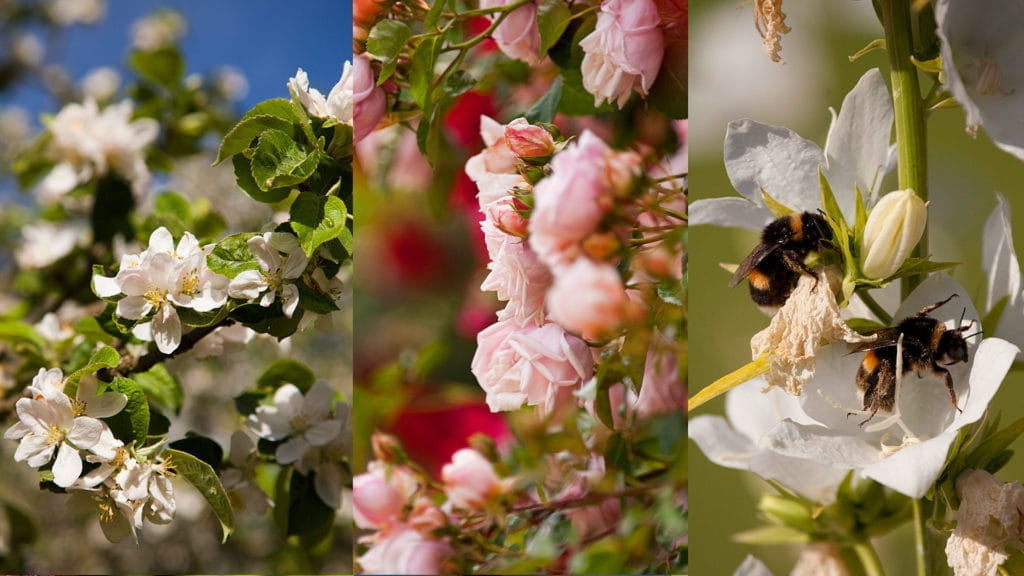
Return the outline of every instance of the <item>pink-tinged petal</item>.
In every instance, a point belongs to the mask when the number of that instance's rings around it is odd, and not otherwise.
[[[140,319],[149,314],[152,309],[152,304],[145,298],[141,296],[130,296],[117,301],[116,314],[123,318],[134,320]]]
[[[48,463],[52,457],[55,445],[47,440],[47,438],[43,435],[30,434],[22,438],[21,442],[15,452],[14,458],[16,462],[26,461],[32,468],[37,468]]]
[[[154,339],[157,344],[157,348],[164,354],[169,354],[175,351],[181,343],[181,325],[179,317],[176,311],[172,305],[165,303],[153,320],[153,324],[152,328]]]
[[[296,436],[291,438],[276,449],[275,456],[278,462],[282,464],[289,464],[297,461],[310,446],[308,442],[301,436]]]
[[[269,287],[261,271],[253,270],[248,270],[242,272],[232,279],[228,286],[228,295],[233,298],[248,299],[253,299]]]
[[[152,232],[149,241],[149,245],[148,249],[154,252],[172,254],[175,252],[173,238],[171,234],[166,228],[162,226]]]
[[[318,380],[306,394],[303,405],[303,412],[310,421],[319,421],[327,418],[333,406],[333,402],[335,391],[326,381]]]
[[[67,435],[67,439],[73,444],[81,449],[87,450],[91,448],[100,441],[103,432],[106,426],[102,421],[92,418],[83,416],[75,419],[73,424]]]
[[[328,443],[334,439],[341,433],[342,425],[341,420],[329,419],[317,423],[313,425],[305,431],[304,436],[309,443],[314,446],[322,446]]]
[[[107,392],[99,396],[93,397],[87,400],[87,414],[94,418],[106,418],[114,415],[118,413],[124,408],[127,403],[127,397],[123,393],[115,392]]]
[[[3,437],[12,440],[19,439],[30,433],[31,429],[23,422],[19,421],[6,430]]]
[[[54,479],[54,483],[61,487],[69,487],[81,474],[83,466],[81,458],[77,450],[76,450],[66,443],[62,443],[58,451],[56,460],[52,468]]]

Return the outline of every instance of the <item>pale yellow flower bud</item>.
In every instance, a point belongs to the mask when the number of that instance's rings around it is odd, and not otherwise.
[[[890,192],[878,202],[868,217],[861,248],[861,270],[867,278],[882,279],[890,276],[897,271],[920,240],[923,234],[927,220],[926,204],[912,189]]]

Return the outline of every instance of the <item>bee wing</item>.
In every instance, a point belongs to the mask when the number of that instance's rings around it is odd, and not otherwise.
[[[872,333],[876,338],[872,340],[848,345],[850,350],[849,354],[882,348],[897,345],[899,334],[898,328],[892,327],[878,330]]]
[[[728,287],[734,287],[747,277],[758,264],[767,256],[780,248],[781,244],[770,244],[760,243],[753,250],[739,265],[729,282]]]

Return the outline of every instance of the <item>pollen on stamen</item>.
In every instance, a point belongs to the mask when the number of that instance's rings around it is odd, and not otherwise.
[[[155,289],[151,289],[144,293],[144,297],[147,302],[154,306],[160,306],[164,302],[166,293],[163,290]]]
[[[47,432],[45,436],[47,443],[52,445],[63,441],[65,434],[64,430],[55,425],[51,425]]]
[[[87,402],[76,398],[71,400],[72,413],[76,417],[85,415],[87,407]]]
[[[180,293],[191,296],[197,294],[199,291],[199,285],[198,270],[192,270],[181,280]]]
[[[303,415],[297,415],[290,420],[289,423],[292,429],[299,433],[303,432],[310,426]]]

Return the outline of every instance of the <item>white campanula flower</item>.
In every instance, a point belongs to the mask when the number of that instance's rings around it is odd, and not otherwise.
[[[115,172],[132,183],[133,192],[139,197],[149,184],[150,174],[145,162],[145,150],[157,137],[160,125],[150,117],[132,121],[133,105],[129,99],[101,109],[94,100],[88,99],[83,104],[69,103],[54,117],[49,126],[52,138],[48,151],[58,162],[40,184],[40,195],[44,201],[57,201],[76,186],[111,172]]]
[[[895,273],[911,253],[923,234],[927,220],[927,211],[926,204],[912,189],[891,192],[882,197],[874,207],[868,217],[864,232],[861,254],[861,270],[868,278],[883,279]]]
[[[717,198],[694,201],[690,207],[689,223],[744,227],[759,231],[775,217],[765,205],[762,191],[794,211],[816,211],[820,206],[819,169],[823,171],[847,220],[854,221],[855,188],[859,188],[870,207],[886,170],[893,116],[892,104],[885,82],[877,68],[866,72],[844,99],[839,115],[834,114],[824,150],[787,128],[764,124],[748,119],[730,122],[725,143],[725,162],[730,181],[743,198]]]
[[[1020,267],[1014,247],[1009,204],[1002,195],[997,193],[997,206],[989,216],[984,227],[982,264],[987,274],[985,306],[986,312],[990,312],[1001,300],[1006,299],[1005,306],[992,334],[1006,340],[1019,347],[1024,348],[1024,292],[1022,288]]]
[[[32,397],[19,399],[15,407],[20,420],[4,433],[5,439],[19,439],[20,443],[15,453],[15,461],[24,461],[33,468],[39,468],[53,461],[52,470],[55,485],[67,488],[81,476],[83,467],[83,452],[87,451],[104,459],[112,459],[122,443],[114,438],[106,424],[96,418],[84,415],[84,405],[78,401],[72,401],[63,391],[63,375],[59,369],[47,370],[41,369],[28,389]],[[110,396],[111,402],[98,401],[97,413],[111,415],[110,410],[120,411],[124,404],[116,408],[117,400]]]
[[[322,447],[339,435],[344,424],[340,419],[332,417],[334,390],[324,381],[317,381],[305,395],[293,384],[285,384],[274,393],[274,406],[259,406],[254,414],[249,416],[248,421],[251,430],[260,437],[273,441],[285,441],[276,448],[275,456],[280,464],[289,464],[297,461],[312,447]]]
[[[113,278],[97,275],[92,278],[96,295],[106,298],[122,294],[126,297],[118,300],[116,312],[118,316],[132,320],[141,320],[152,316],[152,320],[136,326],[135,335],[143,339],[156,341],[158,349],[168,355],[178,348],[181,340],[182,326],[175,305],[207,313],[224,305],[227,299],[228,279],[211,271],[206,265],[206,256],[212,247],[201,248],[193,234],[186,232],[175,247],[172,236],[166,228],[160,227],[151,234],[149,247],[141,253],[123,255],[117,275]]]
[[[227,288],[228,295],[234,298],[250,300],[260,297],[260,306],[269,307],[280,294],[284,314],[290,318],[296,309],[299,301],[299,294],[297,286],[288,280],[294,280],[300,277],[308,264],[309,260],[298,243],[297,238],[291,234],[267,232],[260,236],[255,236],[246,241],[260,267],[260,270],[246,270],[231,280]],[[287,253],[282,261],[281,252]]]
[[[1024,100],[1024,68],[1021,61],[1024,50],[1024,6],[1012,0],[978,0],[971,2],[956,2],[949,0],[938,0],[935,4],[936,31],[941,41],[941,56],[946,88],[961,105],[965,113],[968,132],[974,134],[978,127],[982,127],[997,146],[1020,159],[1024,159],[1024,117],[1020,113]]]

